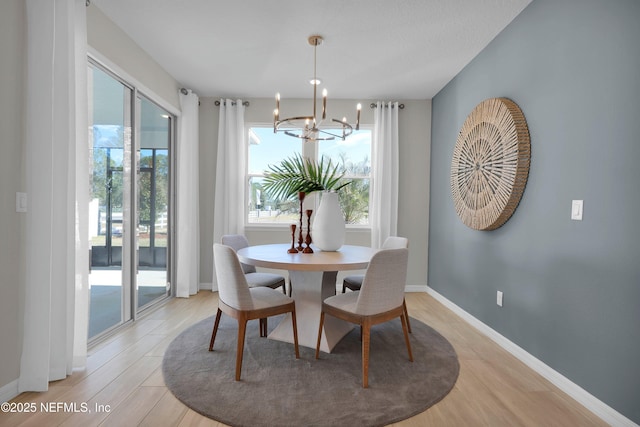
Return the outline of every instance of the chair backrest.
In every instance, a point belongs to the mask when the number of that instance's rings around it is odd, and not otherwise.
[[[390,236],[384,241],[382,246],[381,249],[389,249],[408,248],[408,243],[409,243],[407,238],[394,236]]]
[[[359,314],[368,315],[385,312],[403,305],[407,271],[408,253],[408,248],[399,248],[397,249],[382,249],[373,256],[366,271],[356,304],[355,312]]]
[[[235,234],[231,235],[226,235],[222,236],[221,242],[222,244],[233,248],[237,252],[238,250],[249,246],[249,243],[247,239],[244,235]],[[241,263],[242,269],[245,274],[249,273],[253,273],[257,271],[255,266],[247,264]]]
[[[248,310],[253,309],[253,302],[245,276],[236,253],[232,247],[219,244],[214,244],[214,260],[219,293],[219,297],[224,303],[233,308],[240,310]]]

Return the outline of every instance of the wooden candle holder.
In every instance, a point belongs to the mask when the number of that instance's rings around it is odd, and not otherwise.
[[[298,251],[295,247],[295,238],[296,224],[291,224],[290,226],[292,237],[292,241],[291,248],[286,252],[292,254],[294,253],[298,253]]]
[[[310,233],[310,219],[312,214],[312,210],[308,209],[310,210],[306,210],[307,218],[307,228],[306,241],[305,239],[306,246],[303,250],[303,253],[309,254],[314,252],[310,245],[312,241]]]
[[[299,226],[299,234],[298,245],[296,249],[300,252],[304,251],[303,250],[303,202],[305,197],[305,193],[303,192],[299,192],[300,209]]]

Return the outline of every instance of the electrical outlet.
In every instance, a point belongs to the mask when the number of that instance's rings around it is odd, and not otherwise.
[[[28,201],[27,198],[27,194],[22,192],[16,192],[16,212],[23,213],[27,212],[27,205]]]
[[[503,292],[501,291],[497,291],[497,299],[496,301],[498,306],[502,307],[503,305]]]
[[[582,220],[583,212],[583,200],[572,200],[571,217],[572,220],[577,220],[581,221]]]

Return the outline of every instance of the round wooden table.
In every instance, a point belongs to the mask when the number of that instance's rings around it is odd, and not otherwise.
[[[286,253],[291,245],[283,244],[268,244],[270,245],[250,246],[237,251],[241,263],[267,268],[288,270],[292,286],[292,296],[296,302],[296,313],[299,345],[315,349],[316,345],[322,302],[328,297],[336,294],[336,280],[338,271],[366,269],[371,258],[378,250],[367,247],[344,245],[336,252],[325,252],[313,247],[314,254],[297,253],[293,254]],[[320,349],[325,352],[330,352],[343,337],[353,329],[354,325],[327,315],[325,320]],[[279,325],[269,334],[269,338],[293,343],[291,318],[288,314]]]

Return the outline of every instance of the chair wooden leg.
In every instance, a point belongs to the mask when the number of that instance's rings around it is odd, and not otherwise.
[[[218,308],[214,325],[210,342],[209,351],[213,351],[213,348],[217,331],[219,324],[222,312],[219,308]]]
[[[412,333],[409,317],[406,304],[406,300],[403,300],[403,307],[404,313],[406,320],[408,331],[410,333]]]
[[[368,373],[369,361],[370,339],[370,330],[371,326],[370,322],[365,321],[363,328],[362,351],[362,366],[363,384],[363,388],[368,388]]]
[[[404,313],[401,316],[401,320],[406,344],[410,361],[413,362],[413,358],[412,353],[411,346],[408,333],[408,319]]]
[[[323,328],[325,314],[323,310],[321,313],[320,320],[318,335],[315,357],[317,359],[319,359],[319,355],[321,340]]]
[[[342,290],[343,295],[346,291],[346,287],[343,281]]]
[[[286,280],[282,285],[283,294],[286,296],[287,295]]]
[[[300,359],[299,352],[297,326],[297,324],[295,306],[292,311],[292,325],[293,329],[294,345],[296,359]]]
[[[243,354],[246,329],[247,320],[242,318],[238,320],[238,339],[237,346],[236,367],[235,380],[238,381],[240,380],[242,365]]]

